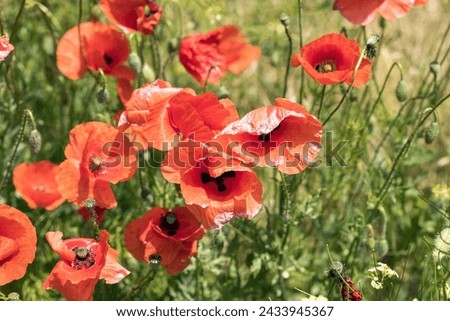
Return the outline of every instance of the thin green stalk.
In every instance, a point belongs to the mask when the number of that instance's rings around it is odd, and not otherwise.
[[[287,37],[288,41],[288,54],[285,73],[284,80],[283,92],[282,97],[286,97],[287,90],[288,84],[288,78],[290,70],[291,62],[292,51],[293,49],[291,36],[289,32],[289,28],[288,23],[283,23],[285,29],[285,33]]]
[[[6,183],[7,179],[9,178],[13,163],[15,159],[17,152],[19,146],[23,139],[26,125],[29,116],[28,112],[29,112],[26,108],[23,113],[20,128],[16,142],[14,146],[13,151],[6,166],[6,169],[0,183],[0,192],[1,192]]]
[[[18,25],[19,25],[19,21],[25,6],[26,0],[22,0],[20,8],[18,13],[16,16],[11,33],[9,40],[12,44],[14,40],[17,33]]]
[[[382,201],[391,185],[393,178],[401,159],[405,155],[409,148],[417,133],[419,128],[423,125],[430,115],[432,115],[439,106],[450,97],[450,94],[446,96],[434,106],[431,109],[417,124],[400,151],[397,156],[387,177],[383,185],[378,194],[378,200],[374,208],[378,208],[378,207]]]
[[[317,118],[320,119],[320,116],[323,104],[324,97],[325,95],[326,85],[323,85],[322,88],[320,99],[319,107],[317,115]]]
[[[401,79],[403,79],[403,73],[401,65],[397,62],[394,62],[391,66],[386,76],[381,89],[376,99],[371,108],[370,108],[363,126],[360,130],[358,134],[358,138],[356,141],[356,145],[355,149],[357,150],[362,140],[362,136],[369,126],[370,120],[375,111],[376,107],[380,101],[386,87],[389,78],[394,68],[396,67],[400,70]]]
[[[378,144],[374,149],[374,152],[371,160],[368,167],[372,167],[379,152],[380,148],[381,148],[394,127],[395,123],[397,122],[401,115],[403,111],[415,98],[411,99],[410,99],[403,103],[398,112],[396,116],[391,122],[388,128],[388,129]]]
[[[127,294],[124,299],[125,302],[131,298],[146,285],[150,284],[153,280],[157,273],[158,269],[152,266],[149,266],[149,270],[146,275],[142,278],[140,283],[139,284],[132,287],[132,288]]]
[[[303,46],[303,29],[302,25],[303,15],[303,2],[302,0],[298,0],[298,18],[299,38],[299,44],[301,49]],[[305,72],[303,68],[301,68],[301,81],[300,85],[299,102],[301,104],[303,103],[304,91],[304,86]]]

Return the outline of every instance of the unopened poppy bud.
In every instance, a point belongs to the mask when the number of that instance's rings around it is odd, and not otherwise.
[[[129,55],[128,60],[128,62],[131,68],[137,73],[138,73],[141,71],[142,65],[141,60],[137,53],[133,52]]]
[[[217,92],[217,95],[219,99],[229,98],[229,93],[225,86],[220,86]]]
[[[17,292],[13,292],[9,294],[8,295],[8,300],[11,301],[20,301],[20,296]]]
[[[86,199],[84,202],[84,206],[90,211],[94,211],[95,205],[95,200],[93,199]]]
[[[435,76],[440,72],[441,66],[438,61],[434,61],[432,62],[431,62],[429,66],[430,70],[431,73]]]
[[[146,64],[144,64],[142,71],[143,76],[146,81],[152,81],[156,78],[154,70],[148,65]]]
[[[41,149],[42,141],[42,137],[40,133],[37,129],[33,129],[30,133],[29,138],[29,144],[31,151],[35,154],[39,153]]]
[[[435,121],[433,121],[430,125],[425,131],[425,136],[424,136],[426,144],[431,144],[435,141],[439,134],[440,128],[439,129],[439,124]]]
[[[388,243],[386,239],[381,239],[383,240],[377,240],[375,243],[375,247],[374,247],[377,257],[381,258],[385,256],[388,252],[389,251],[389,247]]]
[[[398,82],[395,93],[398,100],[398,101],[402,102],[408,99],[409,97],[409,89],[406,82],[402,79]]]
[[[109,98],[109,93],[107,89],[106,88],[102,88],[97,92],[96,96],[97,102],[101,104],[108,102]]]
[[[278,65],[280,61],[280,55],[279,51],[275,50],[274,50],[271,55],[270,57],[270,61],[273,66],[278,66]]]
[[[168,51],[169,53],[173,53],[178,52],[179,47],[180,43],[179,39],[177,38],[173,38],[169,41],[168,46]]]
[[[386,27],[386,20],[382,17],[381,16],[378,22],[379,22],[379,26],[382,30],[383,29]]]
[[[151,193],[149,189],[144,187],[143,189],[142,187],[140,194],[142,199],[147,199],[147,198]]]
[[[280,18],[280,22],[286,27],[288,27],[290,20],[289,21],[289,17],[286,13],[282,12],[284,13],[281,13]]]

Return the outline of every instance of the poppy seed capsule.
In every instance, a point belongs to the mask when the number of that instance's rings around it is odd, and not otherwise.
[[[133,52],[129,55],[128,60],[128,62],[131,68],[137,73],[138,73],[141,71],[142,65],[140,57],[134,52]]]
[[[95,206],[95,200],[93,199],[87,199],[84,201],[84,205],[89,211],[94,210]]]
[[[440,72],[441,66],[438,61],[434,61],[432,62],[431,62],[429,66],[430,70],[431,73],[435,76]]]
[[[20,301],[20,295],[16,292],[10,292],[12,293],[8,294],[8,301]]]
[[[280,22],[286,27],[288,27],[290,20],[289,21],[289,16],[285,13],[284,12],[280,14]]]
[[[439,134],[440,129],[438,123],[434,121],[430,125],[425,131],[425,136],[424,136],[426,144],[431,144],[435,141]]]
[[[31,151],[35,154],[39,153],[41,149],[42,141],[42,137],[40,133],[37,129],[33,129],[30,133],[29,138],[29,144]]]
[[[101,104],[108,102],[109,98],[109,93],[107,89],[106,88],[102,88],[97,92],[96,96],[97,102]]]
[[[406,82],[402,79],[398,82],[395,93],[397,98],[399,102],[402,102],[408,99],[409,97],[409,89]]]

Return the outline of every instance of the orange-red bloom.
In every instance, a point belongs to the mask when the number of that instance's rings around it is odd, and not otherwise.
[[[125,35],[113,26],[99,22],[85,22],[70,29],[63,35],[58,44],[56,51],[57,66],[61,73],[72,80],[76,80],[82,77],[88,70],[97,71],[102,70],[104,74],[118,79],[117,87],[120,97],[123,102],[127,101],[131,94],[132,88],[130,83],[135,77],[135,73],[131,68],[124,65],[130,52],[130,45]]]
[[[101,0],[98,5],[110,21],[129,32],[137,31],[147,35],[152,34],[154,29],[159,22],[163,11],[162,7],[156,4],[156,2],[151,0]]]
[[[204,87],[206,80],[210,83],[218,83],[226,74],[228,70],[237,75],[251,65],[251,63],[259,59],[260,55],[260,49],[246,43],[244,38],[239,28],[231,25],[226,25],[213,30],[205,34],[196,34],[185,37],[181,42],[179,52],[179,59],[189,73]]]
[[[58,190],[58,186],[56,182],[55,177],[59,166],[48,161],[41,161],[34,163],[22,163],[15,168],[13,172],[13,183],[18,193],[27,203],[30,208],[34,209],[40,206],[45,208],[47,210],[53,210],[63,203],[65,199],[63,198]]]
[[[335,0],[333,7],[334,10],[339,10],[344,17],[351,23],[361,25],[366,25],[374,20],[377,13],[380,13],[382,17],[388,20],[392,20],[400,18],[407,14],[408,11],[414,6],[426,4],[429,0]]]
[[[146,262],[150,261],[152,257],[157,255],[161,257],[161,265],[166,268],[168,273],[172,275],[176,274],[184,270],[188,266],[191,256],[197,255],[197,242],[204,236],[204,231],[200,224],[192,214],[186,207],[177,207],[172,210],[156,207],[148,211],[144,216],[132,221],[126,226],[124,235],[125,245],[128,251],[138,260]]]
[[[295,67],[301,65],[309,76],[310,76],[318,83],[326,85],[341,83],[351,84],[355,67],[360,56],[359,44],[354,40],[350,40],[341,34],[327,34],[302,47],[300,54],[294,54],[292,58],[292,65]],[[369,80],[371,76],[371,64],[370,60],[363,58],[354,79],[353,86],[358,87],[364,86]]]
[[[110,247],[108,243],[109,234],[104,230],[100,231],[98,241],[88,238],[73,238],[62,240],[63,233],[59,232],[46,232],[46,238],[53,251],[59,255],[60,259],[42,285],[43,289],[56,289],[68,300],[74,301],[77,300],[81,301],[92,300],[95,287],[99,279],[105,280],[107,284],[113,284],[117,283],[130,273],[117,262],[118,252]]]
[[[241,119],[232,123],[223,130],[216,140],[227,146],[233,156],[252,166],[266,166],[275,167],[283,173],[296,174],[302,171],[315,160],[321,147],[322,125],[319,120],[307,112],[301,105],[279,97],[272,106],[264,106],[250,112]]]
[[[182,89],[173,87],[167,82],[158,80],[134,91],[132,97],[126,105],[126,110],[122,114],[119,121],[119,129],[127,133],[140,149],[155,148],[159,150],[168,150],[174,147],[175,142],[187,138],[205,142],[211,139],[230,122],[238,119],[238,114],[234,105],[229,99],[218,99],[214,93],[207,93],[197,96],[193,90],[188,88]]]
[[[14,46],[13,45],[9,43],[9,39],[5,36],[1,36],[0,39],[0,61],[2,61],[6,59],[10,53],[10,52],[14,50]]]
[[[98,207],[107,208],[118,206],[110,185],[130,179],[136,171],[136,152],[125,135],[118,130],[107,124],[99,122],[88,122],[77,126],[71,130],[69,143],[65,149],[66,160],[60,164],[56,178],[60,192],[67,200],[80,206],[84,206],[84,202],[88,199],[93,199]]]
[[[248,167],[242,165],[240,161],[226,155],[226,147],[212,142],[206,145],[191,141],[185,141],[167,154],[160,169],[163,175],[169,182],[180,184],[180,189],[186,203],[196,217],[207,228],[218,228],[235,217],[241,217],[252,219],[259,211],[262,205],[262,185],[255,172]]]
[[[14,208],[4,204],[0,204],[0,287],[12,281],[20,279],[25,275],[27,267],[35,258],[37,240],[36,231],[28,217],[20,211]]]

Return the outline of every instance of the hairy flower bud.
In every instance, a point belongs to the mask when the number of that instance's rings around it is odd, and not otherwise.
[[[97,92],[96,96],[97,102],[101,104],[108,102],[109,98],[109,93],[107,89],[106,88],[102,88]]]
[[[280,22],[286,27],[288,27],[290,20],[289,21],[289,16],[285,13],[284,12],[280,14]]]
[[[425,131],[425,136],[424,136],[426,144],[431,144],[435,141],[439,134],[440,128],[439,129],[439,124],[435,121],[433,121],[430,125]]]
[[[406,82],[402,79],[398,82],[395,93],[398,100],[398,101],[402,102],[408,99],[409,95],[409,89]]]
[[[375,252],[377,256],[377,257],[381,258],[385,256],[388,252],[389,251],[389,247],[388,243],[386,239],[380,239],[382,240],[377,240],[375,243]]]
[[[432,62],[431,62],[429,66],[430,70],[431,73],[435,76],[440,72],[441,66],[438,61],[434,61]]]
[[[137,53],[133,52],[129,54],[128,61],[128,62],[131,68],[137,73],[139,73],[142,67],[141,59],[140,58]]]
[[[29,138],[29,144],[31,151],[35,154],[39,153],[39,152],[41,149],[42,141],[42,137],[40,133],[37,129],[33,129],[30,133]]]

